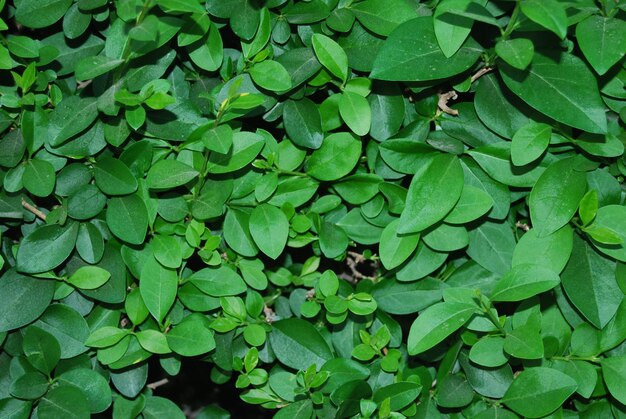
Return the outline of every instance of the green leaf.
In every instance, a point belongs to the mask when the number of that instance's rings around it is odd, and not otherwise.
[[[168,268],[176,269],[180,267],[183,258],[181,246],[178,240],[176,240],[173,236],[155,235],[151,243],[153,252],[155,257],[159,263]]]
[[[410,355],[417,355],[431,348],[439,343],[466,323],[476,310],[475,306],[462,303],[443,302],[433,305],[422,312],[412,324],[409,333],[407,343],[407,350]]]
[[[232,142],[232,147],[226,154],[211,153],[207,165],[207,173],[220,174],[233,172],[243,168],[252,162],[260,152],[264,145],[264,141],[261,135],[250,132],[241,131],[233,133]],[[191,174],[187,171],[187,175]]]
[[[591,224],[595,217],[597,213],[598,209],[598,194],[595,189],[591,189],[586,193],[580,201],[578,211],[581,220],[585,226]]]
[[[593,243],[599,251],[614,258],[623,262],[626,261],[626,223],[623,217],[626,216],[626,207],[619,205],[608,205],[598,209],[595,220],[592,226],[598,228],[603,228],[615,234],[621,240],[621,244],[611,245],[606,245],[593,240]]]
[[[540,177],[530,193],[529,204],[531,220],[538,236],[542,237],[551,234],[568,223],[576,212],[579,203],[586,191],[586,173],[574,169],[572,160],[566,159],[555,163],[548,167]]]
[[[564,39],[567,33],[568,21],[563,5],[555,0],[527,0],[519,4],[521,5],[521,10],[529,19],[538,24],[555,33],[559,38]]]
[[[318,150],[314,151],[307,163],[306,168],[306,172],[313,177],[319,180],[326,181],[332,181],[343,177],[351,172],[358,162],[361,151],[361,142],[354,135],[344,132],[332,134],[326,137]]]
[[[151,167],[146,178],[146,182],[149,188],[158,190],[174,188],[185,184],[199,175],[198,171],[186,164],[176,160],[161,160]]]
[[[172,350],[180,355],[189,357],[196,356],[206,353],[214,349],[216,345],[213,334],[208,326],[208,322],[205,317],[200,314],[192,314],[184,319],[178,324],[173,327],[167,335],[167,342]]]
[[[388,37],[397,26],[411,19],[416,17],[416,12],[406,0],[367,0],[353,4],[350,8],[356,17],[363,26],[376,34]]]
[[[93,370],[85,368],[77,368],[63,373],[59,378],[59,382],[68,384],[80,388],[87,398],[89,407],[92,413],[99,413],[105,411],[110,405],[112,401],[112,393],[107,380],[99,373]]]
[[[108,207],[106,213],[106,218],[107,224],[112,233],[120,239],[129,243],[138,245],[143,243],[148,226],[148,213],[144,202],[138,195],[134,194],[118,198],[113,198],[108,201]]]
[[[44,312],[51,301],[54,293],[55,281],[38,279],[21,275],[12,270],[8,270],[0,278],[0,293],[3,297],[4,303],[0,305],[0,332],[3,332],[21,327],[35,320]]]
[[[514,357],[521,359],[541,359],[544,355],[544,347],[541,335],[540,335],[538,330],[532,325],[524,325],[516,328],[506,335],[503,348],[505,352]]]
[[[414,251],[417,247],[420,238],[420,234],[398,235],[397,231],[399,224],[399,220],[395,220],[388,224],[383,231],[380,240],[379,251],[381,262],[386,269],[390,270],[402,264]]]
[[[457,157],[449,154],[439,154],[429,159],[427,163],[419,167],[412,179],[407,196],[406,206],[401,215],[398,233],[403,234],[420,232],[440,221],[449,213],[458,201],[462,193],[464,181],[463,170]]]
[[[196,0],[157,0],[157,4],[166,12],[198,13],[205,13],[203,6]]]
[[[443,0],[437,4],[433,18],[434,30],[439,46],[446,57],[450,58],[457,52],[470,34],[474,21],[466,17],[449,13],[447,12],[461,11],[465,10],[473,2],[470,0]],[[483,5],[487,2],[482,1]]]
[[[159,323],[161,323],[174,303],[176,297],[178,286],[178,276],[175,270],[169,269],[162,266],[152,257],[149,257],[146,261],[141,272],[139,287],[144,302],[149,311]]]
[[[477,219],[489,212],[493,206],[494,202],[493,198],[486,192],[476,187],[466,184],[465,184],[458,202],[445,218],[444,221],[451,224],[463,224]]]
[[[539,237],[534,229],[531,229],[523,235],[516,245],[513,253],[512,264],[514,266],[525,264],[535,264],[549,269],[558,274],[564,269],[571,255],[573,246],[573,230],[569,225],[565,225],[560,229],[550,235]]]
[[[83,344],[89,335],[89,327],[86,321],[81,314],[75,309],[65,304],[55,304],[49,306],[40,318],[33,324],[46,331],[54,336],[61,345],[61,358],[66,359],[75,357],[87,351],[89,349]]]
[[[23,173],[22,180],[24,187],[31,193],[36,196],[45,197],[51,194],[54,188],[56,178],[54,166],[47,161],[43,160],[33,159],[28,162]]]
[[[210,72],[218,70],[222,64],[224,59],[224,52],[223,41],[219,29],[212,22],[208,35],[186,47],[193,63],[202,69]]]
[[[622,35],[626,30],[626,22],[618,18],[605,17],[600,15],[592,15],[578,23],[576,30],[576,36],[578,44],[584,55],[594,69],[598,74],[603,75],[626,54],[626,41]]]
[[[534,44],[530,40],[523,38],[517,38],[515,39],[499,40],[494,48],[498,56],[508,64],[513,67],[520,70],[524,70],[529,66],[533,59],[534,53]]]
[[[553,58],[536,53],[531,67],[524,71],[505,66],[500,67],[500,73],[506,85],[519,97],[535,109],[560,122],[585,131],[602,134],[607,132],[607,125],[604,107],[599,94],[596,79],[582,60],[571,54],[562,53],[555,62]]]
[[[292,83],[290,75],[283,65],[276,61],[266,60],[254,65],[250,70],[250,74],[255,83],[262,88],[277,92],[285,91],[291,89]]]
[[[494,368],[499,367],[507,363],[508,359],[503,350],[504,338],[499,336],[491,336],[487,335],[479,340],[478,342],[473,345],[469,353],[470,360],[475,363],[482,366]]]
[[[20,272],[33,273],[39,273],[51,270],[59,266],[68,258],[74,248],[78,232],[78,223],[74,222],[69,222],[63,227],[57,224],[47,225],[41,226],[35,229],[22,240],[18,249],[16,259],[17,262],[16,267]]]
[[[20,23],[31,28],[43,28],[51,25],[61,19],[71,5],[73,0],[22,0],[17,5],[15,16]]]
[[[13,398],[9,397],[0,400],[0,415],[7,418],[12,419],[26,419],[30,417],[32,406],[32,402]]]
[[[552,128],[547,124],[531,122],[517,130],[512,139],[511,150],[511,160],[514,165],[519,166],[524,166],[538,159],[547,150],[552,134]]]
[[[28,372],[18,377],[15,381],[14,380],[11,384],[10,392],[12,396],[27,400],[35,400],[40,398],[47,392],[49,385],[47,377],[39,372]]]
[[[37,410],[39,419],[53,419],[61,417],[69,419],[87,419],[91,417],[90,412],[89,401],[85,393],[79,388],[73,385],[61,385],[50,390],[40,401]]]
[[[602,328],[611,320],[618,308],[623,297],[615,278],[615,262],[599,254],[589,245],[576,234],[572,254],[561,276],[563,287],[570,301],[587,320],[597,328]]]
[[[486,221],[479,226],[469,231],[469,245],[466,253],[475,261],[489,271],[504,275],[511,267],[512,256],[515,248],[515,240],[511,227],[506,223],[498,223],[490,221]]]
[[[125,337],[130,334],[130,329],[120,329],[116,327],[110,326],[105,326],[98,329],[94,330],[85,342],[85,345],[98,348],[107,347],[114,345]]]
[[[138,186],[137,180],[132,173],[126,164],[120,160],[109,157],[106,157],[99,160],[94,166],[94,175],[96,184],[101,191],[108,195],[126,195],[135,192]]]
[[[370,130],[372,119],[372,115],[370,106],[367,100],[362,96],[356,93],[345,91],[338,102],[339,112],[343,120],[354,133],[359,136],[365,136]]]
[[[372,398],[375,402],[380,404],[385,399],[390,398],[390,405],[392,410],[397,411],[401,410],[415,400],[420,395],[421,385],[414,382],[404,381],[400,381],[380,388],[375,391]]]
[[[348,72],[348,59],[342,47],[330,38],[321,34],[314,34],[311,39],[312,45],[319,62],[334,75],[345,82],[347,80]]]
[[[319,332],[307,321],[296,318],[281,320],[272,324],[272,331],[269,336],[271,346],[278,360],[283,364],[291,368],[304,370],[311,365],[316,365],[318,370],[326,362],[333,358],[331,351],[327,343]]]
[[[125,61],[121,59],[114,59],[104,56],[95,56],[93,57],[88,57],[84,58],[77,63],[75,70],[75,76],[77,80],[86,80],[93,79],[110,71],[120,66]]]
[[[565,374],[554,369],[542,367],[528,368],[521,372],[508,389],[502,400],[505,405],[518,414],[531,418],[537,418],[545,416],[551,413],[559,407],[575,392],[577,385],[574,379]]]
[[[602,359],[601,363],[602,369],[602,374],[610,394],[621,403],[626,402],[626,391],[623,384],[626,379],[626,357],[622,356],[615,356],[608,358]]]
[[[111,274],[106,270],[96,266],[82,266],[67,279],[67,282],[76,287],[82,289],[94,289],[100,287],[110,279]]]
[[[203,292],[214,297],[231,296],[243,293],[246,289],[246,285],[242,278],[233,269],[223,266],[215,268],[205,268],[196,272],[189,278],[190,282],[200,289]]]
[[[308,148],[317,149],[321,146],[324,139],[321,123],[321,119],[319,111],[315,104],[306,98],[297,101],[289,100],[285,102],[283,109],[283,118],[286,132],[291,140],[297,145]]]
[[[49,376],[56,366],[60,359],[61,353],[61,349],[59,343],[54,336],[39,327],[33,326],[29,326],[25,331],[22,345],[24,353],[31,365],[43,373]]]
[[[47,141],[53,147],[59,146],[72,137],[87,129],[96,119],[98,115],[97,102],[94,98],[80,98],[77,96],[69,96],[59,103],[50,116],[50,125],[48,129],[48,137]]]
[[[431,17],[420,17],[403,23],[394,30],[384,44],[376,57],[371,74],[376,79],[394,81],[422,81],[446,78],[463,72],[471,67],[477,60],[481,52],[480,46],[470,37],[453,56],[448,59],[438,46]]]
[[[491,295],[492,301],[519,301],[527,299],[533,296],[547,291],[557,286],[560,282],[560,278],[555,272],[548,268],[542,266],[530,264],[520,264],[515,266],[500,279],[496,284]]]
[[[250,216],[249,227],[251,235],[259,249],[265,254],[273,259],[277,259],[283,251],[287,242],[289,231],[289,221],[284,213],[274,206],[267,204],[262,204],[254,209]]]

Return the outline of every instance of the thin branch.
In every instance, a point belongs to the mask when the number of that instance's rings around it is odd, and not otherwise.
[[[483,67],[474,74],[471,78],[471,82],[473,83],[478,79],[489,72],[493,70],[493,68],[491,67]]]
[[[444,93],[439,93],[438,108],[443,112],[455,116],[459,116],[459,111],[448,106],[448,102],[451,100],[455,100],[459,97],[455,90],[452,90]],[[484,67],[479,69],[476,73],[471,76],[471,83],[473,83],[478,79],[489,72],[492,71],[492,67]]]
[[[450,91],[445,93],[439,93],[438,108],[443,112],[455,116],[459,116],[459,111],[451,108],[447,105],[449,100],[456,100],[458,96],[455,90]]]
[[[92,83],[92,79],[84,81],[80,82],[77,82],[77,90],[79,90],[83,89]]]
[[[160,387],[169,383],[169,381],[167,378],[163,378],[163,379],[147,384],[147,387],[153,390],[154,390],[159,387]]]
[[[276,315],[274,311],[269,306],[265,305],[264,304],[263,311],[263,312],[265,316],[266,322],[270,324],[274,322],[276,318]]]
[[[22,206],[27,210],[32,213],[43,221],[46,221],[46,214],[45,214],[40,210],[36,207],[28,203],[26,200],[22,199],[21,202]]]
[[[516,227],[522,229],[523,231],[527,232],[530,230],[530,226],[527,224],[519,221],[517,222],[516,223]]]

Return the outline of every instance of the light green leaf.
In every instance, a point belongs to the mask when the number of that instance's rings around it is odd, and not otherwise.
[[[96,184],[101,191],[108,195],[126,195],[135,192],[138,186],[137,180],[126,164],[120,160],[109,157],[104,157],[97,162],[94,166],[94,175]]]
[[[409,333],[407,343],[407,350],[410,355],[417,355],[431,348],[439,343],[466,323],[474,312],[477,310],[475,306],[462,303],[442,302],[430,307],[423,311],[412,324]]]
[[[148,173],[146,181],[149,188],[154,189],[171,189],[185,184],[199,175],[199,172],[186,164],[176,160],[161,160],[151,167]]]
[[[17,5],[15,13],[15,17],[21,24],[34,29],[47,27],[61,19],[72,3],[72,0],[22,0]]]
[[[398,235],[397,231],[399,224],[399,220],[395,220],[388,224],[383,231],[380,239],[379,252],[382,264],[386,269],[390,270],[402,264],[413,252],[417,247],[420,238],[420,234],[416,233],[405,235]]]
[[[180,355],[188,357],[201,355],[214,349],[216,345],[213,334],[208,326],[208,321],[202,314],[193,314],[184,319],[179,324],[175,325],[167,335],[167,342],[172,350]]]
[[[437,40],[439,46],[446,57],[451,57],[455,54],[465,41],[469,35],[474,22],[473,20],[466,17],[449,13],[447,12],[464,11],[469,5],[473,3],[471,0],[444,0],[438,3],[433,16],[434,30]],[[482,1],[483,5],[487,2]]]
[[[549,145],[552,134],[552,129],[549,125],[541,123],[531,122],[517,130],[512,139],[511,150],[511,160],[514,165],[519,166],[524,166],[538,159],[545,151]]]
[[[254,65],[250,70],[250,74],[255,83],[262,88],[267,89],[271,91],[278,92],[289,90],[292,86],[291,77],[283,65],[276,61],[266,60]]]
[[[106,270],[96,266],[82,266],[71,275],[67,280],[67,282],[76,287],[82,289],[95,289],[101,286],[109,280],[112,275]]]
[[[246,285],[242,278],[232,269],[225,266],[221,266],[216,268],[205,268],[198,271],[189,277],[189,281],[203,292],[214,297],[231,296],[243,293],[246,289]]]
[[[44,374],[49,375],[53,371],[60,359],[61,353],[60,345],[55,337],[41,328],[32,325],[25,329],[22,345],[24,353],[31,365]]]
[[[569,225],[565,225],[560,229],[551,234],[539,238],[535,229],[531,229],[522,236],[515,247],[512,260],[512,265],[531,264],[539,265],[550,269],[558,274],[563,270],[570,258],[573,246],[573,230]]]
[[[87,419],[91,417],[89,400],[83,391],[79,388],[73,385],[61,385],[52,389],[40,400],[37,411],[39,419],[56,419],[61,417],[69,419]]]
[[[496,284],[492,292],[491,297],[492,301],[519,301],[527,299],[533,296],[547,291],[555,287],[560,283],[560,279],[557,273],[550,269],[542,266],[530,264],[520,264],[515,266],[500,279]]]
[[[319,180],[326,181],[336,180],[349,174],[357,164],[361,151],[361,143],[353,134],[343,132],[339,133],[334,133],[326,137],[318,150],[313,152],[306,166],[306,172],[313,177]]]
[[[314,34],[311,39],[312,45],[316,55],[321,64],[333,74],[344,82],[347,80],[348,72],[348,59],[342,47],[330,38],[321,34]]]
[[[33,159],[26,164],[24,172],[22,176],[22,181],[25,188],[31,193],[36,196],[45,197],[51,194],[54,188],[56,178],[54,166],[50,162],[43,160]]]
[[[593,242],[597,249],[603,253],[621,261],[626,263],[626,218],[626,207],[619,205],[608,205],[598,209],[595,220],[592,226],[598,228],[603,228],[615,234],[621,240],[621,244],[606,245],[596,241]]]
[[[458,201],[463,190],[464,178],[463,170],[457,157],[449,154],[440,154],[430,158],[428,162],[419,168],[412,179],[409,189],[405,208],[401,215],[398,233],[403,234],[421,232],[444,218],[452,209]]]
[[[389,36],[398,25],[416,17],[417,15],[414,8],[405,0],[367,0],[353,4],[350,8],[356,17],[363,26],[376,34],[384,36]]]
[[[0,332],[3,332],[21,327],[37,319],[46,309],[52,300],[55,287],[55,281],[34,278],[21,275],[12,270],[7,270],[0,278],[0,293],[3,297],[3,304],[0,305]]]
[[[344,91],[339,101],[339,112],[343,120],[354,133],[359,136],[365,136],[370,130],[372,119],[372,115],[370,106],[366,98],[356,93]]]

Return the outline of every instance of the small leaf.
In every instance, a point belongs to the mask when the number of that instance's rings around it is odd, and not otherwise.
[[[345,91],[341,96],[339,103],[339,112],[342,118],[351,130],[358,136],[365,136],[370,130],[372,119],[372,115],[370,106],[367,100],[362,96],[356,93]]]
[[[67,280],[67,282],[76,287],[82,289],[95,289],[101,286],[108,281],[111,276],[111,274],[106,270],[96,266],[83,266],[74,272]]]
[[[149,188],[154,189],[171,189],[185,184],[199,175],[199,172],[186,164],[175,160],[161,160],[151,167],[148,173],[146,181]]]
[[[559,38],[564,39],[567,33],[568,21],[563,5],[555,0],[527,0],[521,3],[520,3],[522,12],[531,20],[538,24],[555,33]]]
[[[517,69],[522,70],[526,69],[532,61],[534,53],[534,46],[531,40],[523,38],[517,38],[515,39],[499,40],[494,48],[498,56],[508,64]]]
[[[347,80],[348,72],[348,59],[342,47],[330,38],[321,34],[314,34],[311,39],[314,50],[317,57],[321,64],[333,74],[344,82]]]
[[[517,130],[512,139],[511,150],[511,160],[515,166],[523,166],[537,160],[545,151],[549,145],[552,134],[552,128],[547,124],[531,122]]]
[[[277,208],[268,204],[262,204],[254,209],[251,214],[249,228],[254,241],[261,251],[274,260],[280,256],[287,242],[289,231],[289,222],[285,214]]]
[[[145,263],[141,273],[139,286],[141,294],[146,306],[150,312],[158,322],[162,322],[175,300],[178,287],[178,276],[175,270],[162,267],[153,257],[149,257]]]
[[[88,80],[93,79],[110,71],[120,66],[125,61],[121,59],[115,59],[104,56],[95,56],[91,57],[87,57],[78,62],[75,69],[75,75],[77,80]]]
[[[417,355],[431,348],[442,341],[451,334],[465,324],[476,310],[476,306],[460,303],[443,302],[434,305],[428,308],[422,313],[418,317],[411,326],[408,337],[407,344],[407,349],[410,355]]]

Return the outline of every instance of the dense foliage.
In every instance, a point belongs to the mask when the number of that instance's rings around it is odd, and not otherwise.
[[[85,418],[98,413],[119,418],[227,417],[217,405],[186,413],[157,388],[189,362],[204,362],[212,368],[201,387],[236,386],[243,402],[277,410],[276,418],[402,418],[626,417],[626,209],[624,205],[626,93],[626,0],[309,0],[2,0],[0,51],[0,418]]]

